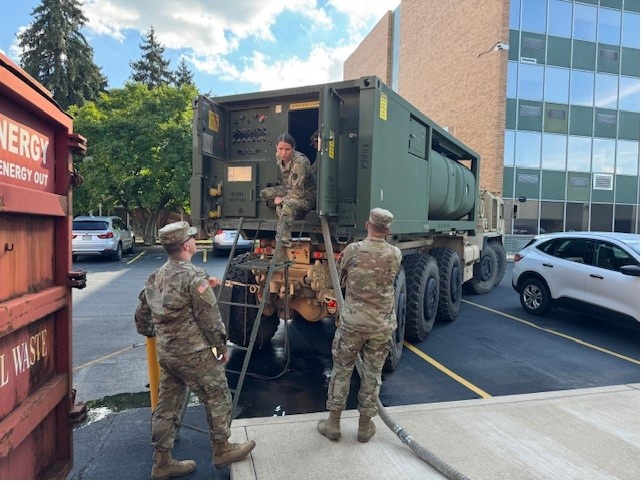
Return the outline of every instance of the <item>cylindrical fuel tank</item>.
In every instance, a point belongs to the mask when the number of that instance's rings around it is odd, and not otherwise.
[[[458,220],[474,209],[476,189],[474,174],[468,168],[431,150],[429,160],[430,167],[429,174],[429,220]]]

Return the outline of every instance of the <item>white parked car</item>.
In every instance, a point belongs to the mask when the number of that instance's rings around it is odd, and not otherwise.
[[[213,237],[212,240],[212,250],[213,255],[217,255],[220,253],[229,252],[232,248],[237,231],[235,230],[221,230],[219,229]],[[244,238],[240,235],[236,248],[236,252],[247,251],[253,249],[253,240]]]
[[[132,229],[118,216],[79,216],[73,219],[72,232],[72,253],[74,262],[78,255],[95,255],[100,254],[109,257],[114,260],[121,260],[123,253],[133,253],[135,245],[135,239]]]
[[[595,316],[624,316],[639,321],[640,297],[639,259],[640,237],[636,234],[601,232],[567,232],[539,235],[533,238],[522,250],[515,254],[511,286],[518,292],[522,308],[530,314],[543,315],[556,306],[581,310]]]

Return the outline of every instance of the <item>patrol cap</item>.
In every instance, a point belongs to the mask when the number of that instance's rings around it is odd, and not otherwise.
[[[389,211],[385,209],[379,208],[373,208],[370,212],[369,223],[381,229],[389,229],[394,218],[393,214]]]
[[[177,244],[181,244],[188,240],[190,237],[195,236],[198,231],[196,227],[191,227],[187,221],[183,221],[171,223],[166,225],[158,231],[160,242],[162,245]]]

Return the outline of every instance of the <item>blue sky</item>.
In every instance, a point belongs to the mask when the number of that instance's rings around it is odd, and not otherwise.
[[[388,10],[394,10],[401,0],[83,0],[83,10],[89,21],[82,32],[94,51],[94,61],[108,78],[110,87],[122,87],[131,74],[129,63],[141,57],[140,43],[152,24],[157,36],[165,47],[165,55],[171,62],[171,68],[175,69],[181,58],[185,59],[200,92],[216,95],[224,95],[305,85],[341,80],[343,62]],[[0,50],[19,63],[19,51],[15,35],[29,24],[33,8],[40,4],[41,0],[2,0],[12,4],[0,16]]]

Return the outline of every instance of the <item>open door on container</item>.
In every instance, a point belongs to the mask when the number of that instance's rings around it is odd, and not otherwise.
[[[328,215],[333,216],[338,215],[338,178],[340,126],[340,115],[342,100],[335,90],[328,86],[324,86],[320,93],[319,126],[320,142],[317,163],[317,210],[320,215]]]

